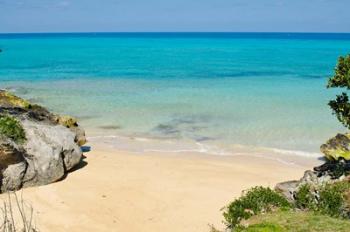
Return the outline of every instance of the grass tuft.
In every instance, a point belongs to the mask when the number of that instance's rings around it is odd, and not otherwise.
[[[14,232],[18,231],[25,232],[38,232],[33,222],[33,208],[25,203],[22,197],[22,194],[20,198],[19,198],[16,193],[8,193],[8,199],[3,204],[2,208],[0,208],[1,213],[0,216],[0,232]]]
[[[26,138],[25,136],[25,132],[22,126],[18,120],[11,116],[5,115],[0,115],[0,135],[4,136],[11,139],[15,142],[17,143],[21,143],[25,142]]]

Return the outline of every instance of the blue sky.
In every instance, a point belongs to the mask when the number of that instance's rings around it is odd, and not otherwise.
[[[350,32],[350,0],[0,0],[0,32],[70,32],[129,31],[133,32],[138,31],[162,31],[215,31],[264,32]]]

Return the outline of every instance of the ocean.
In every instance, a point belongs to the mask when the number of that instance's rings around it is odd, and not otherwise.
[[[327,104],[341,89],[326,89],[327,79],[332,75],[338,56],[350,54],[350,34],[264,33],[65,33],[61,34],[0,34],[0,86],[34,102],[44,105],[54,112],[76,116],[87,130],[89,139],[107,140],[119,149],[149,150],[161,148],[176,151],[191,149],[214,154],[233,154],[258,148],[284,153],[308,155],[319,153],[319,146],[337,133],[346,131],[333,115]],[[143,144],[149,140],[153,141],[151,146]],[[129,146],[128,138],[136,142]],[[159,141],[160,145],[154,146],[154,141]]]

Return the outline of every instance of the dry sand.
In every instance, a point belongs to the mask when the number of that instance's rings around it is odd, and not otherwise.
[[[94,146],[91,152],[85,153],[85,166],[71,173],[62,181],[45,186],[31,188],[23,190],[23,196],[26,201],[31,203],[35,211],[36,226],[43,232],[69,231],[73,232],[100,231],[156,232],[161,231],[202,232],[209,231],[209,224],[213,224],[219,229],[223,228],[221,208],[240,195],[241,191],[255,185],[274,186],[275,183],[286,180],[299,178],[307,167],[293,166],[270,160],[253,157],[229,157],[211,156],[200,154],[145,154],[139,155],[98,148]]]

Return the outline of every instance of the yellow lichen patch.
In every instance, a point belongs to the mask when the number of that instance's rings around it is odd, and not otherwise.
[[[336,161],[342,158],[346,160],[350,160],[350,134],[348,133],[346,134],[338,134],[334,137],[330,139],[324,144],[320,147],[321,152],[323,153],[328,160]]]
[[[87,143],[87,141],[85,137],[86,136],[80,136],[82,137],[78,138],[77,144],[79,145],[77,146],[82,146]]]
[[[339,160],[339,158],[342,158],[346,160],[350,160],[350,151],[340,150],[342,149],[336,149],[338,150],[334,150],[327,152],[324,153],[327,159],[330,160]]]
[[[0,106],[9,107],[17,107],[29,109],[31,106],[30,102],[14,95],[12,93],[5,91],[0,91]]]
[[[65,115],[63,116],[58,116],[57,119],[57,123],[68,128],[76,127],[78,126],[77,121],[77,119],[73,117]]]

